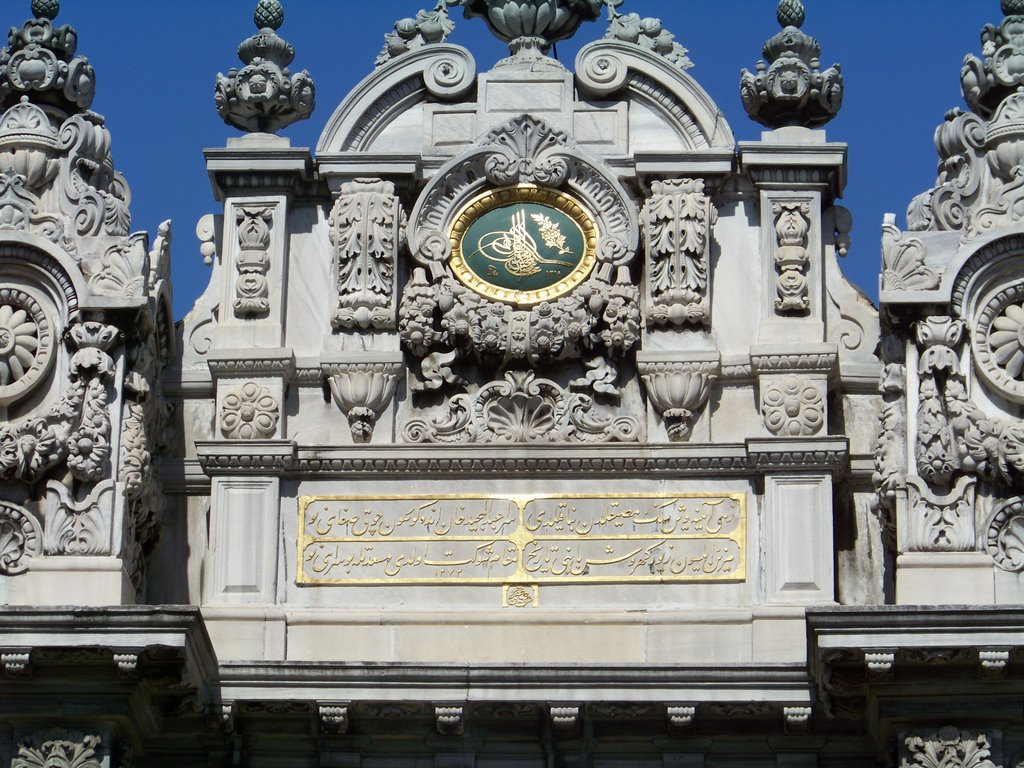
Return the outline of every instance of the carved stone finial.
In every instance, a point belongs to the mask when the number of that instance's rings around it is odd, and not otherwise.
[[[448,6],[459,4],[460,0],[440,0],[432,11],[421,10],[415,18],[404,18],[396,22],[393,31],[385,35],[385,46],[376,61],[376,66],[380,67],[405,54],[429,44],[445,42],[456,26],[448,14]]]
[[[805,11],[801,0],[780,0],[777,12],[777,16],[779,23],[783,28],[791,26],[798,28],[802,27],[805,20]]]
[[[963,95],[971,110],[986,119],[990,119],[1006,99],[1017,92],[1024,84],[1024,68],[1019,63],[1024,55],[1024,0],[1002,0],[1001,6],[1005,16],[999,27],[988,23],[981,32],[982,58],[969,54],[965,59],[961,71],[961,83]]]
[[[60,10],[59,0],[33,0],[31,7],[34,18],[28,20],[20,28],[12,28],[9,35],[9,46],[0,51],[0,113],[17,104],[23,95],[28,95],[31,102],[46,105],[67,115],[76,114],[88,110],[92,103],[95,92],[95,72],[85,57],[75,57],[77,46],[77,32],[69,26],[56,27],[53,22]]]
[[[238,50],[238,56],[245,67],[232,69],[227,76],[218,74],[215,92],[215,100],[219,114],[227,123],[244,131],[273,133],[311,115],[315,106],[315,84],[306,70],[293,75],[288,68],[295,56],[294,47],[275,33],[284,22],[284,11],[279,0],[260,0],[254,13],[254,21],[259,30],[257,34],[243,41]]]
[[[515,59],[533,59],[545,56],[553,43],[572,37],[583,22],[598,20],[605,5],[604,0],[461,0],[466,18],[483,17],[493,34],[507,43]]]
[[[52,21],[59,15],[60,9],[60,4],[59,0],[33,0],[31,6],[32,12],[35,17],[39,19],[48,19]]]
[[[834,118],[842,106],[844,85],[839,64],[820,72],[821,46],[817,40],[798,29],[806,20],[801,0],[780,0],[777,16],[783,30],[766,42],[762,53],[767,61],[758,61],[755,75],[744,69],[741,76],[741,97],[748,115],[754,120],[770,128],[789,126],[819,127]]]
[[[260,0],[254,12],[254,22],[257,28],[261,30],[263,29],[278,30],[283,24],[285,16],[283,7],[278,0]]]

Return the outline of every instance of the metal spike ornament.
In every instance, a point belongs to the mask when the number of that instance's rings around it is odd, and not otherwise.
[[[238,55],[244,65],[242,69],[232,69],[227,76],[218,74],[215,91],[215,101],[219,115],[230,125],[251,133],[273,133],[297,121],[309,118],[315,108],[315,85],[307,70],[293,75],[288,68],[296,55],[292,45],[280,37],[276,32],[284,22],[284,10],[279,0],[260,0],[254,11],[253,20],[259,32],[239,45]]]
[[[836,64],[822,72],[819,68],[821,45],[799,28],[805,23],[805,11],[801,0],[780,0],[776,16],[783,30],[767,41],[763,49],[764,60],[757,62],[755,75],[744,69],[741,76],[741,97],[748,115],[754,120],[772,129],[788,126],[819,127],[833,119],[842,106],[844,87],[840,66]]]

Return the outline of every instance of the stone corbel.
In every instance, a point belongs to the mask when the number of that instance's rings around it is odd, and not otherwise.
[[[9,678],[31,677],[31,652],[27,650],[24,651],[8,652],[0,653],[0,664],[3,668],[5,676]]]
[[[784,727],[785,733],[790,735],[806,733],[810,727],[810,721],[812,713],[812,708],[808,706],[787,706],[783,708]]]
[[[557,734],[561,736],[573,736],[578,732],[581,724],[581,714],[579,706],[551,706],[549,709],[549,714],[552,730]]]
[[[677,737],[687,735],[692,731],[696,712],[696,706],[667,706],[667,713],[669,735]]]
[[[464,708],[461,706],[435,706],[434,710],[435,712],[436,730],[441,736],[459,736],[463,734],[464,730]]]
[[[348,732],[349,722],[349,709],[347,705],[331,704],[322,703],[318,705],[321,733],[329,735],[343,735]]]
[[[348,360],[339,359],[323,362],[322,370],[336,404],[346,416],[349,422],[352,438],[355,443],[364,444],[371,441],[377,420],[391,403],[397,389],[400,375],[404,369],[401,353],[363,353]]]
[[[694,422],[708,401],[712,386],[720,371],[722,359],[717,351],[682,353],[639,353],[637,365],[649,399],[654,408],[663,419],[671,442],[685,442],[690,438]]]

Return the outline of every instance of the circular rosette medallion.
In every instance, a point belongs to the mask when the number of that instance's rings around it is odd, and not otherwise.
[[[588,278],[596,262],[597,229],[593,216],[573,198],[560,192],[531,185],[521,185],[487,192],[471,201],[457,216],[451,230],[453,252],[450,264],[456,277],[472,290],[494,300],[521,305],[531,305],[557,298],[567,293]]]
[[[28,292],[15,288],[1,288],[0,293],[0,406],[9,405],[27,394],[47,375],[54,358],[54,324],[40,302]]]

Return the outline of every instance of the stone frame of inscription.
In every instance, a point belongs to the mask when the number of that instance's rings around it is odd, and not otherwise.
[[[543,494],[525,496],[484,494],[300,496],[298,503],[296,582],[299,586],[322,586],[509,585],[700,583],[741,583],[746,581],[747,539],[747,494],[740,492],[721,493]],[[408,550],[396,557],[379,546],[390,542]],[[359,568],[370,572],[366,578],[353,573]],[[481,509],[471,509],[471,502],[481,502]],[[401,535],[404,526],[414,533]],[[331,575],[340,566],[342,575]]]

